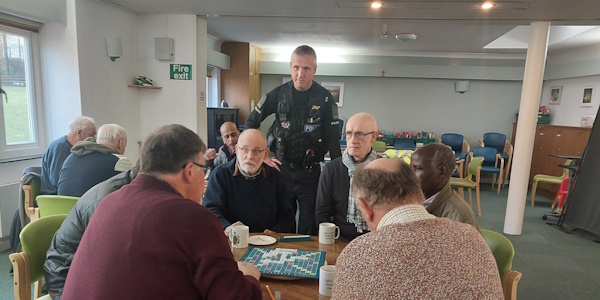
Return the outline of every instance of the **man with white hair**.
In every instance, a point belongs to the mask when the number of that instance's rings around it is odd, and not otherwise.
[[[53,195],[57,194],[57,189],[59,178],[59,174],[65,160],[70,154],[70,150],[76,143],[84,140],[89,137],[94,137],[96,134],[96,127],[93,119],[86,116],[80,116],[72,121],[68,127],[68,134],[52,142],[44,153],[42,160],[40,194],[49,195]]]
[[[123,156],[127,143],[127,133],[124,128],[116,124],[105,124],[99,128],[98,132],[97,143],[92,139],[88,139],[77,143],[71,150],[72,153],[66,159],[60,172],[58,187],[58,194],[61,195],[80,197],[89,189],[95,185],[121,172],[129,170],[133,167],[132,162]]]
[[[291,202],[286,194],[286,188],[282,177],[276,169],[265,164],[264,160],[269,154],[265,136],[257,129],[247,129],[240,135],[236,148],[236,158],[216,168],[210,177],[203,205],[216,215],[220,221],[226,235],[228,235],[231,227],[235,225],[247,225],[251,232],[295,232],[295,222]]]

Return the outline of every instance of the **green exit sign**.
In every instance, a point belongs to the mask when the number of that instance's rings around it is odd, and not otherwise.
[[[170,64],[170,79],[181,80],[191,80],[192,78],[192,65],[176,64]]]

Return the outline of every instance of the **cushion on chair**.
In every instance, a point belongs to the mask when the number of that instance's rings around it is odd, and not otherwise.
[[[486,173],[500,173],[501,170],[498,168],[491,166],[487,166],[483,165],[481,169],[481,172]]]
[[[540,174],[538,174],[533,177],[533,181],[539,181],[548,183],[552,183],[559,184],[562,182],[563,178],[559,176],[555,176]]]

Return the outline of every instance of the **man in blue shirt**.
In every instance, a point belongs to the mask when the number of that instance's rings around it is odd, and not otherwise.
[[[80,116],[72,121],[68,127],[69,131],[66,135],[52,142],[45,152],[42,159],[41,180],[40,194],[49,195],[56,195],[58,187],[59,174],[65,160],[71,153],[70,151],[73,145],[80,141],[82,141],[89,137],[94,137],[96,134],[96,127],[93,119],[86,116]]]

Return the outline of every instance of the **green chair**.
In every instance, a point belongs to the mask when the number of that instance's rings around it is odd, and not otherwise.
[[[471,161],[468,166],[468,175],[464,178],[460,178],[450,177],[450,183],[452,187],[458,187],[460,195],[464,198],[463,188],[467,188],[469,191],[469,202],[471,209],[473,208],[472,197],[471,189],[476,188],[476,192],[478,216],[481,216],[480,191],[480,177],[481,169],[484,158],[482,157],[473,157]],[[475,176],[475,180],[473,182],[473,176]]]
[[[79,198],[77,197],[66,196],[56,195],[41,195],[36,198],[38,205],[40,218],[54,215],[63,214],[68,214],[71,210]]]
[[[9,258],[13,268],[14,290],[14,295],[16,300],[31,300],[31,284],[34,283],[34,299],[52,299],[47,295],[40,298],[41,292],[41,280],[44,278],[43,265],[46,259],[46,253],[56,232],[60,227],[67,215],[54,215],[33,221],[23,228],[20,234],[20,238],[23,250],[23,252],[10,254]]]
[[[490,230],[482,229],[480,231],[489,247],[496,261],[500,276],[505,299],[516,299],[517,289],[518,283],[522,276],[520,272],[511,270],[513,258],[514,258],[514,248],[511,242],[506,237],[499,233]]]
[[[380,153],[386,151],[386,143],[383,141],[374,141],[373,143],[373,147],[374,147],[376,151]]]
[[[533,181],[531,195],[531,207],[534,207],[535,197],[538,183],[540,182],[554,184],[561,184],[564,179],[569,177],[569,170],[565,168],[564,170],[563,168],[563,174],[560,176],[555,176],[540,174],[538,174],[533,177]],[[571,165],[573,160],[570,159],[566,160],[565,165]]]
[[[41,184],[40,175],[33,173],[27,173],[23,176],[22,183],[27,179],[28,184],[22,184],[21,188],[23,191],[22,195],[23,199],[21,203],[22,207],[20,209],[20,217],[23,213],[22,222],[23,226],[32,221],[38,218],[35,200],[39,193]],[[28,177],[28,179],[25,178]]]

